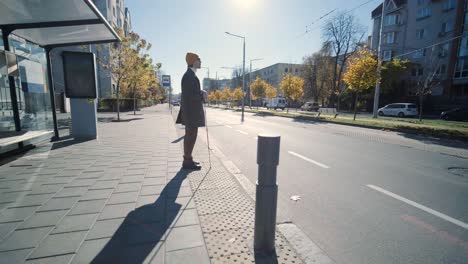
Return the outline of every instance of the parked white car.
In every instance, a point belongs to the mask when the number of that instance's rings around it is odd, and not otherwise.
[[[266,108],[269,109],[273,109],[275,110],[279,108],[280,109],[284,110],[286,107],[286,102],[285,98],[279,97],[275,98],[269,99],[266,105]]]
[[[383,107],[378,110],[379,117],[380,116],[396,116],[400,117],[413,116],[418,116],[418,109],[416,104],[410,103],[393,103],[395,104],[390,104]]]

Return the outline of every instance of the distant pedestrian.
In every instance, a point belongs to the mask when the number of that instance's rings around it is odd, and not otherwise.
[[[182,92],[180,109],[176,123],[181,124],[185,126],[184,147],[184,152],[182,168],[189,170],[200,170],[201,168],[198,162],[194,162],[192,154],[197,137],[198,131],[198,127],[205,127],[205,118],[203,104],[206,99],[206,93],[200,89],[200,82],[196,75],[196,70],[201,68],[201,61],[198,55],[190,52],[186,54],[186,60],[188,68],[183,77],[181,82]]]

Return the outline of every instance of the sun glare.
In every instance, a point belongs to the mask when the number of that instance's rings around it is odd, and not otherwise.
[[[250,8],[255,4],[256,0],[233,0],[238,7],[246,9]]]

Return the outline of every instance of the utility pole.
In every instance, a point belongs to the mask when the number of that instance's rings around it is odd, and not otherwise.
[[[378,117],[378,113],[380,90],[381,69],[382,67],[382,37],[384,23],[385,13],[385,0],[384,0],[382,4],[381,22],[380,27],[379,33],[378,54],[378,63],[377,67],[378,79],[376,83],[374,98],[373,113],[373,118],[377,118]]]
[[[250,62],[250,66],[249,81],[249,85],[248,89],[249,95],[249,106],[251,109],[252,105],[251,94],[250,90],[250,86],[252,83],[252,62],[254,61],[263,60],[263,58],[258,58],[256,59],[251,59]]]
[[[242,109],[241,122],[244,122],[244,118],[245,98],[245,46],[246,44],[245,37],[229,33],[230,32],[224,32],[228,35],[243,39],[243,76],[242,89],[243,93],[242,98]]]
[[[244,122],[244,116],[245,98],[245,36],[243,39],[243,79],[242,88],[243,92],[242,101],[242,113],[241,122]]]

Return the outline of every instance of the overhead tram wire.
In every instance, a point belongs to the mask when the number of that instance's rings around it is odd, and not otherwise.
[[[310,26],[318,22],[337,10],[339,9],[337,8],[336,8],[332,10],[313,21],[312,23],[306,26],[306,28],[305,32],[299,35],[298,36],[297,38],[305,36],[307,34],[320,28],[322,26],[318,26],[311,28],[313,29],[309,29],[309,25]],[[349,10],[344,12],[343,14],[347,14],[352,12],[372,2],[377,1],[375,0],[368,0],[356,6]]]
[[[424,47],[418,48],[416,48],[412,51],[404,53],[399,55],[393,56],[393,58],[398,58],[406,56],[424,49],[430,48],[443,44],[447,43],[462,37],[468,36],[468,33],[464,33],[446,40],[435,43]]]

